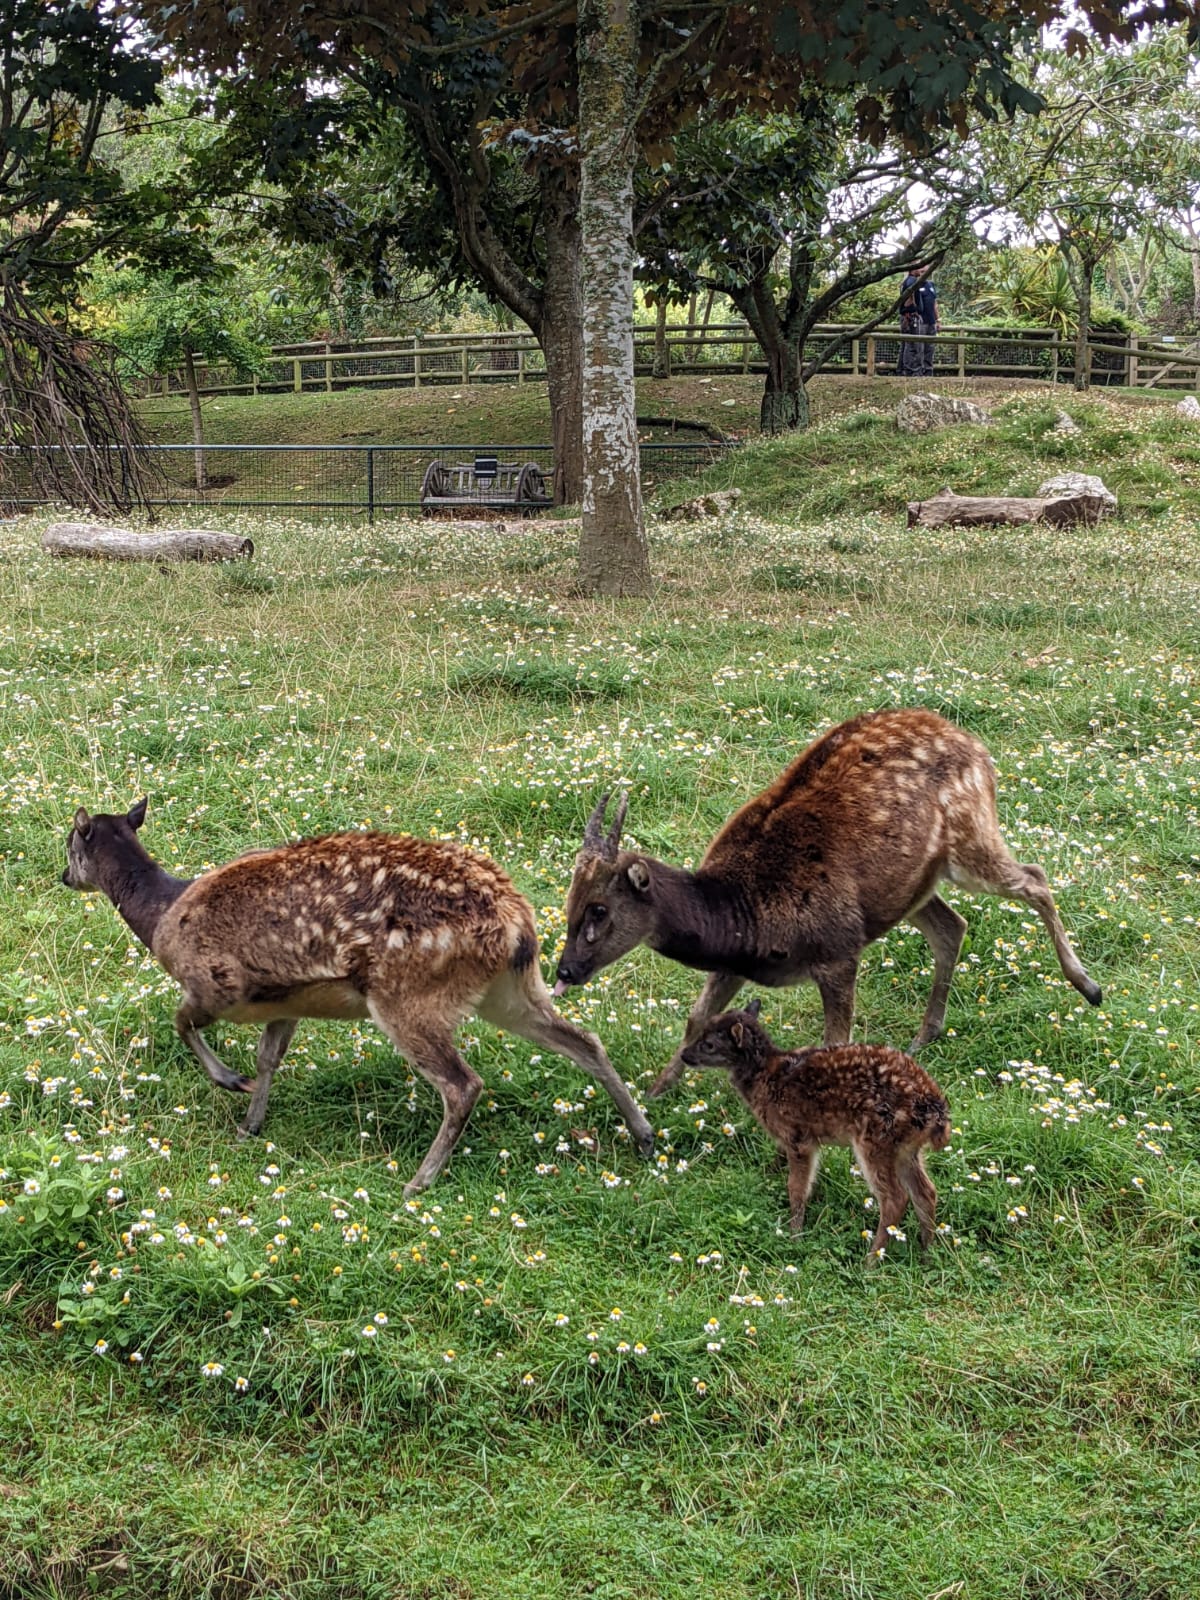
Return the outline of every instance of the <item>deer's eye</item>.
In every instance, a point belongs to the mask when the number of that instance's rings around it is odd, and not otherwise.
[[[608,915],[608,909],[605,905],[599,904],[594,904],[589,906],[588,911],[590,918],[596,921],[603,921]]]

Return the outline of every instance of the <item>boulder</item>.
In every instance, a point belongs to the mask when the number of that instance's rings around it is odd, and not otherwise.
[[[1056,421],[1050,433],[1062,436],[1079,434],[1082,430],[1077,422],[1067,413],[1059,408],[1056,412]]]
[[[1050,500],[1058,498],[1087,498],[1094,505],[1094,515],[1087,520],[1097,520],[1104,515],[1115,513],[1117,509],[1117,498],[1098,476],[1074,472],[1058,474],[1042,483],[1037,491],[1038,498]]]
[[[906,396],[898,405],[895,412],[895,420],[900,431],[911,434],[925,434],[942,428],[961,425],[990,426],[992,418],[986,410],[966,400],[929,393],[918,392]]]
[[[1195,395],[1189,395],[1177,403],[1174,409],[1181,415],[1190,420],[1200,420],[1200,402]]]
[[[663,514],[665,520],[698,520],[723,516],[735,510],[742,497],[741,489],[716,491],[670,507]]]

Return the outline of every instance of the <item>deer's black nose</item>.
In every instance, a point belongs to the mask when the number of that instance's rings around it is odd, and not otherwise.
[[[70,886],[69,868],[63,870],[61,877],[61,882],[66,886]]]

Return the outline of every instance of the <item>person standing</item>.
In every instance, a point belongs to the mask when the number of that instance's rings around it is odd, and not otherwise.
[[[937,290],[930,276],[921,277],[929,271],[927,263],[916,263],[903,281],[901,288],[901,334],[934,336],[941,328],[937,302]],[[931,376],[933,372],[934,346],[930,343],[919,343],[911,339],[902,343],[898,371],[901,376],[914,377]]]

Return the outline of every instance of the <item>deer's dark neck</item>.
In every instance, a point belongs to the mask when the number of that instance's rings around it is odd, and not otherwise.
[[[99,886],[134,933],[152,951],[155,933],[163,915],[193,880],[177,878],[169,874],[139,846],[137,854],[130,852],[119,861],[109,862],[101,873]]]
[[[652,869],[657,926],[647,942],[658,952],[685,965],[705,971],[727,971],[749,975],[762,965],[752,907],[744,895],[723,880],[654,862]]]

